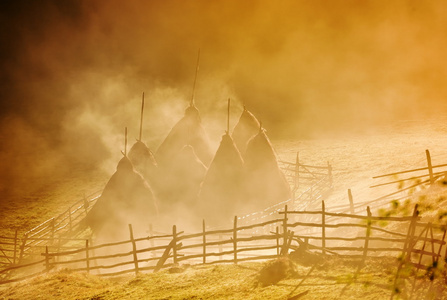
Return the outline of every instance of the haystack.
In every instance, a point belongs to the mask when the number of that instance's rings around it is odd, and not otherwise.
[[[140,140],[136,140],[138,141],[133,145],[128,154],[128,157],[137,172],[139,172],[151,185],[154,184],[155,180],[158,175],[158,166],[154,156],[150,149]]]
[[[124,156],[117,165],[117,169],[106,185],[101,196],[89,212],[86,219],[87,224],[98,237],[109,237],[118,238],[129,237],[128,224],[133,224],[135,231],[144,232],[148,223],[152,223],[158,214],[158,209],[154,195],[151,188],[141,175],[135,171],[132,164],[128,158]]]
[[[231,137],[228,132],[223,136],[219,147],[205,177],[199,196],[199,204],[201,208],[202,217],[206,219],[208,224],[216,225],[225,224],[231,222],[245,198],[245,176],[243,160],[238,150]]]
[[[244,107],[244,109],[240,117],[238,122],[234,128],[232,136],[235,143],[241,154],[244,155],[246,151],[248,141],[258,133],[260,127],[260,123],[253,114]]]
[[[264,129],[261,128],[256,136],[249,141],[244,158],[247,174],[249,198],[252,205],[258,207],[267,207],[276,203],[290,199],[291,195],[290,187],[283,173],[279,168],[276,155],[271,143],[266,134]]]
[[[200,115],[198,110],[192,102],[189,107],[185,111],[185,115],[171,130],[156,152],[156,158],[158,163],[162,166],[168,165],[170,160],[186,145],[191,145],[194,149],[197,156],[207,167],[210,163],[212,158],[212,154],[208,137],[203,126],[202,125]]]
[[[161,188],[160,198],[163,202],[162,207],[163,210],[172,212],[173,210],[186,208],[191,209],[197,204],[197,199],[201,184],[207,171],[207,168],[197,156],[192,146],[186,144],[173,158],[167,172],[162,173]]]

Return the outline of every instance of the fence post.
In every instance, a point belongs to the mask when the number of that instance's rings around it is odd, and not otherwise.
[[[288,207],[289,206],[285,205],[284,213],[283,228],[283,244],[286,244],[288,236],[288,223],[287,225],[288,219]]]
[[[350,204],[350,212],[351,214],[355,214],[354,207],[353,197],[352,194],[351,189],[348,189],[348,196]]]
[[[45,246],[46,248],[44,256],[45,256],[45,266],[46,272],[49,272],[50,268],[49,261],[49,255],[48,246]]]
[[[15,232],[14,243],[14,249],[13,264],[14,265],[16,264],[17,256],[17,245],[18,241],[17,238],[18,234],[18,230],[16,228]]]
[[[325,204],[323,199],[322,204],[322,254],[325,255],[326,253],[326,248],[325,250],[326,245],[325,234]]]
[[[281,255],[280,254],[280,243],[279,238],[280,240],[279,228],[280,227],[276,226],[276,236],[277,252],[277,256]]]
[[[27,239],[27,234],[25,234],[22,244],[20,248],[21,248],[20,251],[18,263],[20,263],[24,255],[25,248]]]
[[[136,243],[134,239],[133,231],[132,226],[131,224],[128,224],[129,228],[130,238],[132,245],[132,251],[134,263],[135,269],[135,275],[138,275],[139,270],[138,263],[137,255],[136,250]]]
[[[176,225],[173,225],[172,233],[173,237],[174,244],[173,247],[173,263],[175,264],[179,263],[177,261],[177,232]]]
[[[393,298],[395,293],[399,292],[398,283],[400,276],[400,272],[404,263],[405,263],[409,262],[410,258],[411,250],[412,250],[411,243],[412,236],[414,235],[415,224],[419,213],[417,209],[419,204],[415,204],[415,205],[411,221],[408,229],[406,238],[404,244],[401,257],[396,274],[395,280],[393,285],[394,287],[392,291],[391,299]]]
[[[90,273],[90,269],[89,256],[89,241],[90,240],[86,239],[86,261],[87,273]]]
[[[203,264],[207,263],[206,262],[206,230],[205,221],[204,218],[202,223],[203,233],[203,241],[202,239],[203,245]]]
[[[431,158],[429,150],[426,150],[426,156],[427,160],[428,168],[430,179],[430,184],[433,184],[434,183],[433,172]]]
[[[369,245],[369,238],[371,234],[371,224],[372,222],[371,217],[371,213],[370,208],[371,207],[367,206],[367,226],[365,240],[363,256],[362,261],[362,266],[363,264],[364,266],[367,255],[367,253]]]
[[[237,264],[237,216],[235,216],[234,219],[233,237],[233,241],[234,255],[234,264]]]

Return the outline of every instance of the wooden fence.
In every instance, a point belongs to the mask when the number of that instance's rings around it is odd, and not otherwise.
[[[0,266],[14,265],[23,261],[32,259],[40,254],[42,247],[49,246],[54,246],[61,247],[68,241],[72,241],[82,228],[82,222],[87,214],[100,196],[100,192],[96,192],[74,203],[65,211],[59,215],[46,221],[24,233],[22,237],[18,237],[16,230],[14,237],[0,237]]]
[[[129,240],[96,245],[87,239],[82,247],[70,250],[65,250],[47,246],[41,254],[40,260],[26,264],[19,264],[0,271],[0,284],[17,281],[55,269],[66,268],[76,271],[92,273],[101,276],[111,276],[149,271],[157,271],[163,268],[175,267],[181,264],[209,264],[232,263],[236,264],[240,262],[269,259],[288,254],[291,250],[303,247],[318,256],[333,255],[354,259],[364,263],[367,258],[377,258],[385,256],[395,257],[400,253],[404,258],[405,263],[410,264],[418,270],[445,261],[445,228],[433,224],[420,222],[416,206],[412,215],[405,217],[385,217],[373,216],[367,207],[367,216],[328,212],[323,201],[319,211],[290,211],[286,205],[277,215],[276,219],[249,225],[240,225],[236,216],[231,228],[219,230],[208,230],[203,220],[201,232],[186,234],[174,225],[171,233],[162,235],[152,235],[140,238],[134,238],[132,226],[129,224]],[[299,217],[305,214],[319,216],[318,222],[302,222]],[[275,229],[266,234],[261,229],[265,227]],[[400,271],[403,265],[399,264],[396,278],[400,278]]]

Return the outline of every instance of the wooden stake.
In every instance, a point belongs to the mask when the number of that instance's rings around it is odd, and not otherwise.
[[[142,137],[142,133],[143,121],[144,103],[144,93],[143,91],[142,98],[142,105],[141,109],[140,124],[139,138],[138,141],[141,141]]]
[[[45,255],[44,253],[45,259],[45,266],[47,273],[50,269],[49,260],[49,255],[48,246],[45,246]]]
[[[128,224],[129,228],[130,238],[130,240],[132,244],[132,251],[134,263],[135,269],[135,275],[138,275],[139,270],[138,263],[136,244],[135,240],[134,239],[133,231],[132,226],[131,224]]]
[[[199,47],[198,54],[196,68],[195,76],[193,86],[192,96],[190,101],[190,105],[191,107],[195,105],[194,102],[195,92],[196,82],[198,74],[199,69],[200,55],[200,49]]]

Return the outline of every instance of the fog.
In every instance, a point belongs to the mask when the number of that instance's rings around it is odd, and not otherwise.
[[[386,4],[379,1],[219,1],[77,1],[73,0],[59,1],[4,1],[0,5],[0,160],[0,189],[2,202],[18,190],[41,184],[45,179],[65,175],[70,169],[85,166],[104,169],[112,175],[124,147],[123,128],[129,127],[129,140],[138,137],[141,93],[146,93],[146,105],[143,141],[154,152],[174,124],[181,118],[191,98],[198,50],[201,49],[200,66],[195,93],[195,101],[215,150],[226,127],[226,104],[229,97],[233,104],[232,128],[235,124],[244,105],[259,118],[271,139],[289,139],[317,138],[322,135],[339,135],[350,131],[363,132],[395,120],[426,118],[445,113],[447,89],[447,62],[444,58],[447,41],[447,3],[440,1],[425,2],[397,0]]]

